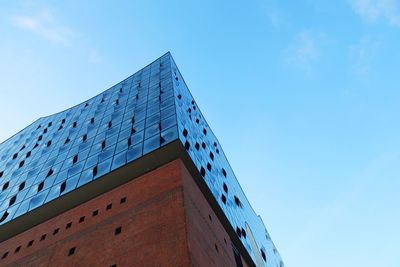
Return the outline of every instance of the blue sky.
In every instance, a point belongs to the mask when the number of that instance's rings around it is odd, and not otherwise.
[[[237,176],[254,208],[262,217],[287,266],[306,267],[399,266],[400,184],[400,89],[400,2],[396,0],[315,0],[281,1],[277,0],[233,1],[206,0],[198,1],[1,1],[0,22],[0,140],[4,140],[40,117],[54,113],[84,101],[130,75],[166,52],[171,52],[203,113],[220,141]]]

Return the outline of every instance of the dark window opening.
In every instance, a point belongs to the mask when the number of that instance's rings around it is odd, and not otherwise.
[[[77,122],[74,122],[72,127],[75,128],[77,127]]]
[[[66,229],[68,229],[72,227],[72,222],[70,222],[66,225]]]
[[[63,125],[65,123],[66,119],[64,117],[61,122]]]
[[[222,175],[223,173],[224,177],[227,177],[227,174],[225,169],[223,167],[222,169]]]
[[[98,170],[98,169],[97,165],[93,168],[92,173],[94,178],[97,174]]]
[[[14,254],[15,253],[17,253],[21,250],[21,246],[18,246],[15,250]]]
[[[206,145],[203,141],[202,143],[202,148],[205,149],[206,147]]]
[[[115,264],[111,265],[109,266],[111,267],[117,267],[117,265]]]
[[[215,249],[217,252],[218,254],[219,252],[219,250],[217,244],[215,244]]]
[[[23,145],[20,150],[21,151],[26,148],[26,147],[27,146]]]
[[[78,155],[75,155],[73,158],[73,164],[77,163],[78,159]]]
[[[3,176],[4,172],[5,171],[1,171],[0,174],[0,178]]]
[[[263,249],[261,249],[261,255],[264,261],[266,261],[266,255]]]
[[[65,144],[66,144],[70,142],[70,138],[68,136],[64,143]]]
[[[16,153],[14,154],[12,159],[14,160],[18,157],[18,153]]]
[[[80,223],[84,222],[85,220],[85,216],[81,216],[83,217],[80,217],[79,222]]]
[[[39,183],[38,188],[38,192],[40,192],[44,187],[44,182],[43,181]]]
[[[182,95],[180,94],[177,96],[179,100],[182,98]]]
[[[128,141],[128,143],[127,141],[129,148],[131,145],[131,138],[129,136]]]
[[[39,145],[37,142],[33,148],[34,149],[38,147]]]
[[[3,186],[3,190],[2,188],[3,191],[7,189],[9,185],[9,182],[6,182]]]
[[[34,241],[35,240],[33,240],[29,241],[29,243],[27,245],[27,247],[31,247],[33,245]]]
[[[227,200],[225,195],[223,194],[222,193],[221,199],[224,204],[226,204],[226,200]]]
[[[68,256],[70,256],[74,254],[76,249],[76,247],[72,247],[74,248],[70,248],[68,254]]]
[[[50,139],[47,144],[47,147],[50,147],[52,143],[52,141]]]
[[[190,149],[190,144],[187,140],[185,143],[185,147],[187,151],[188,150]]]
[[[61,184],[60,189],[60,193],[63,193],[65,191],[66,187],[66,181],[65,181]]]
[[[214,160],[214,155],[211,151],[210,154],[209,153],[211,160]]]
[[[202,134],[207,135],[207,131],[204,127],[203,132],[204,133]]]
[[[219,153],[219,149],[217,147],[216,152],[218,155]]]
[[[116,228],[114,233],[115,235],[119,235],[122,231],[122,227],[121,226]]]
[[[210,163],[207,163],[207,167],[208,171],[211,171],[212,167]]]
[[[199,151],[200,147],[199,143],[196,142],[195,147],[197,151],[198,149]]]
[[[61,124],[60,127],[59,126],[58,131],[62,129],[63,127]]]
[[[106,140],[103,140],[101,145],[101,149],[104,150],[106,146]]]
[[[29,158],[31,155],[31,151],[29,151],[28,153],[27,151],[26,158]]]
[[[238,207],[242,207],[243,206],[240,200],[237,196],[234,196],[234,198],[235,202]]]
[[[209,220],[212,221],[212,218],[210,214],[209,216]]]
[[[125,203],[127,198],[125,197],[124,197],[120,199],[120,204],[121,204]]]
[[[109,121],[108,124],[108,128],[112,128],[112,121]]]
[[[132,117],[131,121],[133,125],[135,122],[135,117]]]
[[[43,132],[45,135],[47,132],[47,128],[45,128]]]
[[[8,211],[5,211],[0,219],[0,224],[2,222],[8,217],[9,213]]]
[[[184,137],[187,137],[188,133],[188,132],[185,128],[182,133]]]
[[[19,185],[19,191],[23,190],[25,186],[25,181],[23,182]]]
[[[99,211],[97,210],[96,210],[92,212],[92,215],[93,217],[98,215]]]
[[[57,228],[53,231],[53,235],[55,235],[59,233],[59,228]]]
[[[38,138],[38,141],[41,141],[43,136],[41,134]]]
[[[136,131],[132,126],[131,131],[131,135],[135,133],[136,133]]]
[[[46,177],[47,178],[51,176],[54,172],[53,169],[50,169]]]
[[[106,206],[106,210],[108,210],[112,209],[112,203],[111,203]]]
[[[84,134],[82,138],[83,141],[86,141],[87,139],[87,134]]]
[[[223,189],[227,194],[228,192],[228,188],[226,184],[224,182],[223,185]]]
[[[242,228],[241,227],[241,232],[243,237],[246,238],[247,234],[245,230]]]
[[[51,127],[52,126],[52,122],[49,122],[48,125],[48,127]]]
[[[205,177],[205,169],[202,167],[201,166],[200,173],[202,177]]]
[[[10,206],[11,206],[15,203],[16,199],[16,195],[14,195],[14,196],[10,198],[9,205]]]
[[[95,120],[95,118],[93,116],[90,121],[91,124],[93,124]]]
[[[9,252],[7,252],[3,254],[2,259],[5,259],[7,257]]]
[[[19,164],[19,168],[23,167],[24,165],[24,160],[22,160]]]
[[[45,240],[47,235],[45,234],[43,234],[40,239],[40,241],[41,241]]]

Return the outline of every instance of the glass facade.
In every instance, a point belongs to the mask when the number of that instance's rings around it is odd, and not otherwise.
[[[168,53],[128,78],[93,98],[70,109],[38,120],[12,137],[0,144],[0,225],[8,223],[12,220],[57,198],[102,176],[176,140],[180,140],[239,237],[246,249],[258,266],[283,266],[281,259],[261,219],[253,210],[243,192],[225,156],[219,143],[199,110],[169,52]]]

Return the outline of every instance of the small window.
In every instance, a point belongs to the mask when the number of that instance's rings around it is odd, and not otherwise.
[[[32,240],[28,242],[27,247],[31,247],[33,245],[34,241],[35,240]]]
[[[186,140],[184,147],[185,145],[186,150],[189,150],[190,148],[190,143],[187,141]]]
[[[214,155],[211,151],[210,154],[209,153],[211,160],[214,160]]]
[[[11,206],[15,203],[16,199],[16,195],[14,195],[14,196],[10,198],[9,205],[10,206]]]
[[[24,165],[24,160],[22,160],[19,164],[19,168],[23,167]]]
[[[205,149],[206,149],[206,145],[203,141],[202,143],[202,148]]]
[[[70,138],[68,136],[64,143],[65,144],[66,144],[70,142]]]
[[[51,176],[54,172],[53,169],[50,169],[47,174],[46,177],[47,178]]]
[[[66,181],[65,181],[61,184],[60,189],[60,193],[63,193],[65,191],[66,187]]]
[[[120,204],[121,204],[125,203],[127,198],[125,197],[124,197],[120,199]]]
[[[234,196],[234,198],[235,202],[238,207],[243,207],[243,206],[240,200],[237,196]]]
[[[211,171],[212,167],[210,163],[207,163],[207,167],[208,171]]]
[[[80,217],[79,222],[80,223],[84,222],[85,220],[85,216],[81,216],[83,217]]]
[[[223,173],[224,177],[227,177],[227,174],[225,169],[223,167],[222,169],[222,175]]]
[[[204,168],[202,167],[201,166],[200,173],[202,177],[205,177],[206,172]]]
[[[106,206],[106,210],[108,210],[112,209],[112,203],[111,203]]]
[[[120,226],[121,227],[117,227],[115,230],[115,235],[119,235],[122,231],[122,227]]]
[[[98,168],[97,165],[93,168],[92,173],[94,178],[96,176],[98,172]]]
[[[1,171],[0,174],[0,178],[3,176],[4,172],[5,171]]]
[[[102,143],[101,148],[103,151],[106,146],[106,140],[103,140]]]
[[[224,204],[226,204],[226,196],[223,194],[222,193],[221,199]]]
[[[261,249],[261,255],[264,261],[266,261],[266,255],[263,249]]]
[[[60,229],[58,228],[57,228],[53,231],[53,235],[54,235],[58,234]]]
[[[187,129],[184,129],[182,133],[184,137],[187,137],[188,133]]]
[[[217,253],[219,253],[219,249],[217,244],[215,244],[215,249]]]
[[[200,148],[199,142],[198,144],[196,141],[195,146],[196,150],[199,150]]]
[[[227,194],[228,192],[228,188],[226,184],[224,182],[223,185],[223,189]]]
[[[5,182],[7,183],[3,184],[3,188],[2,189],[3,191],[7,189],[9,186],[9,182]]]
[[[67,222],[66,229],[70,229],[72,226],[72,222],[69,222],[68,224]]]
[[[27,151],[26,158],[29,158],[31,155],[31,151],[29,151],[28,153]]]
[[[50,147],[52,143],[52,141],[50,139],[47,143],[47,147]]]
[[[43,181],[39,183],[38,187],[39,188],[37,189],[39,193],[44,187],[44,181]]]
[[[76,164],[78,160],[78,155],[75,155],[73,158],[73,164]]]
[[[82,139],[84,143],[87,139],[87,134],[84,134],[82,138]]]
[[[68,256],[70,256],[74,254],[76,249],[76,247],[72,247],[74,248],[70,248],[68,254]]]
[[[18,157],[18,153],[16,153],[14,154],[12,159],[14,160]]]
[[[2,259],[5,259],[8,255],[9,252],[5,252],[2,257]]]
[[[97,210],[96,210],[92,212],[92,216],[94,217],[98,215],[99,211]]]
[[[14,253],[18,253],[21,249],[21,246],[19,246],[15,249]]]
[[[43,234],[40,239],[40,241],[42,241],[46,239],[47,235],[45,234]]]

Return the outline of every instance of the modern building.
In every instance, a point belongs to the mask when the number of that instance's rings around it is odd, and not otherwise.
[[[209,127],[187,87],[169,52],[160,58],[111,88],[83,103],[56,114],[39,119],[0,145],[0,266],[227,266],[253,266],[284,267],[283,263],[261,219],[252,209],[233,172],[217,139]]]

